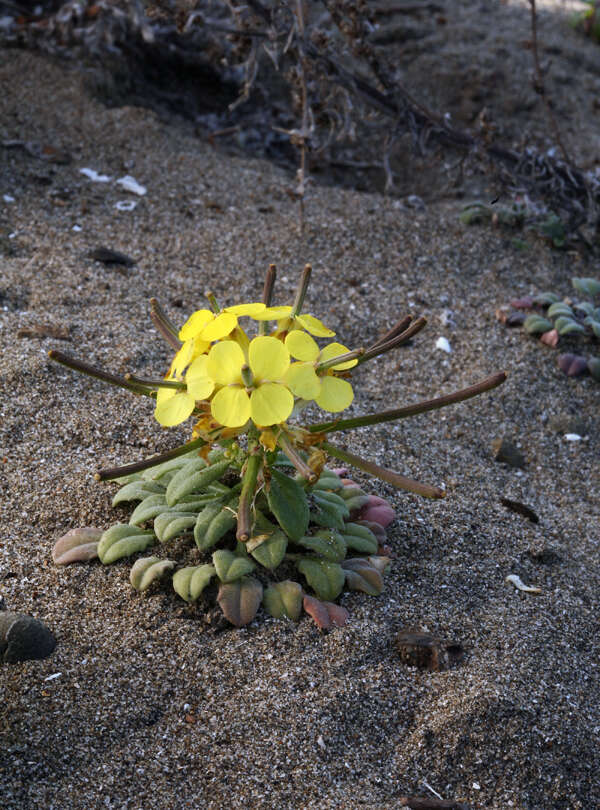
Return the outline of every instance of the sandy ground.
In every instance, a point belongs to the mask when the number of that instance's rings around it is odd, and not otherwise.
[[[0,803],[3,808],[351,808],[398,808],[403,795],[444,796],[478,808],[581,809],[600,806],[600,687],[598,675],[599,385],[589,378],[569,380],[555,367],[555,353],[495,321],[494,309],[515,295],[549,288],[568,295],[571,275],[598,275],[598,267],[529,237],[529,249],[519,251],[504,232],[460,225],[458,202],[411,211],[381,196],[314,187],[308,204],[306,234],[300,237],[296,205],[285,192],[290,178],[268,163],[224,157],[196,138],[184,124],[163,122],[151,112],[132,108],[107,110],[84,92],[81,78],[33,54],[0,51],[0,135],[67,152],[71,163],[40,160],[18,147],[1,151],[0,192],[15,199],[0,204],[2,236],[0,448],[1,476],[0,592],[9,608],[41,617],[59,638],[56,652],[44,661],[2,667],[0,678]],[[355,414],[430,397],[466,386],[502,368],[511,375],[504,387],[466,405],[345,436],[346,446],[417,479],[447,486],[447,499],[432,504],[369,481],[369,487],[392,500],[399,514],[389,533],[395,559],[381,598],[346,593],[340,601],[352,612],[348,625],[323,636],[307,617],[296,626],[259,615],[249,628],[212,633],[200,607],[189,609],[168,589],[140,597],[128,585],[129,564],[54,567],[49,553],[55,540],[72,526],[107,526],[127,518],[128,510],[109,506],[115,484],[95,484],[94,469],[137,459],[180,443],[185,430],[162,431],[146,402],[50,364],[46,351],[57,347],[116,371],[164,371],[170,354],[148,320],[148,298],[155,295],[178,323],[201,304],[207,288],[228,304],[258,298],[269,262],[279,267],[276,301],[289,301],[298,272],[308,260],[316,272],[308,303],[350,346],[368,342],[406,312],[427,315],[430,325],[410,346],[368,365],[355,379]],[[407,625],[461,641],[467,651],[461,666],[438,673],[408,667],[400,661],[393,639]],[[492,441],[503,436],[519,445],[528,462],[522,471],[493,461]],[[86,254],[100,244],[121,250],[138,260],[126,273],[91,260]],[[67,329],[70,342],[16,336],[37,323]],[[537,526],[500,505],[502,496],[525,502],[541,516]],[[144,198],[123,191],[114,182],[127,173],[148,188]],[[518,592],[504,580],[511,573],[542,589],[539,597]],[[94,184],[78,171],[87,166],[114,179]],[[449,339],[451,355],[434,347],[439,336]],[[138,203],[132,212],[114,207],[122,199]],[[575,424],[582,441],[566,441]]]

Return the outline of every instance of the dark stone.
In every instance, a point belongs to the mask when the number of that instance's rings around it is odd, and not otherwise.
[[[408,665],[437,672],[449,668],[462,660],[464,653],[464,647],[458,642],[441,639],[415,629],[407,628],[397,634],[395,642],[402,662]]]
[[[504,463],[515,468],[521,468],[525,467],[526,461],[523,455],[517,447],[511,442],[504,438],[494,440],[492,447],[494,454],[494,458],[497,462]]]
[[[56,639],[50,630],[39,620],[23,614],[6,611],[0,613],[0,659],[5,663],[13,663],[26,660],[41,659],[48,657],[56,647]]]
[[[119,265],[127,267],[131,267],[135,265],[136,261],[127,255],[118,251],[106,247],[100,246],[90,252],[89,257],[108,266],[113,265]]]

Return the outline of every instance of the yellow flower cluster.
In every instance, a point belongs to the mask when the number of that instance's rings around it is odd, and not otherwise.
[[[351,384],[335,375],[357,365],[355,358],[335,364],[334,359],[348,353],[349,349],[335,341],[321,349],[311,335],[318,338],[334,337],[334,333],[317,318],[308,314],[295,314],[291,306],[267,306],[259,302],[228,307],[217,313],[204,309],[194,312],[177,334],[182,343],[164,380],[181,386],[160,387],[157,391],[155,417],[163,426],[175,426],[186,420],[203,403],[205,414],[209,410],[213,421],[226,428],[243,428],[250,419],[259,428],[280,424],[287,420],[299,400],[314,401],[326,411],[337,412],[346,409],[354,399]],[[237,320],[241,317],[249,317],[257,322],[276,321],[277,326],[270,336],[262,335],[249,339]]]

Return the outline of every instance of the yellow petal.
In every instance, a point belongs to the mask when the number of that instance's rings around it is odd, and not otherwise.
[[[292,311],[292,306],[272,306],[274,307],[269,307],[262,311],[253,315],[252,314],[253,319],[260,321],[273,320],[278,320],[288,316]]]
[[[226,385],[241,382],[241,369],[245,362],[244,353],[238,344],[232,341],[226,341],[214,344],[208,355],[207,371],[209,376],[219,385]]]
[[[266,307],[264,303],[250,303],[248,304],[243,304],[226,307],[223,311],[227,313],[232,313],[239,317],[246,316],[256,317],[254,316],[265,311]]]
[[[211,412],[214,418],[221,424],[227,427],[239,427],[244,425],[250,417],[250,399],[243,388],[236,386],[228,386],[221,389],[216,393],[211,402]]]
[[[313,400],[318,396],[321,390],[321,380],[316,373],[313,364],[299,362],[292,364],[286,373],[284,379],[286,386],[291,390],[294,395],[307,400]]]
[[[340,343],[334,342],[327,345],[320,353],[319,362],[322,363],[350,352],[350,349]],[[357,359],[352,360],[329,367],[336,370],[348,369],[354,367],[357,363]]]
[[[319,319],[312,315],[308,314],[304,314],[296,316],[296,321],[300,323],[305,330],[317,337],[331,337],[335,336],[335,332],[326,327]]]
[[[261,432],[259,436],[259,440],[264,449],[270,451],[274,451],[277,446],[277,437],[275,433],[270,429],[266,429]]]
[[[317,404],[324,410],[331,412],[338,412],[343,410],[349,406],[353,400],[354,396],[352,388],[348,381],[327,375],[321,378],[321,389],[320,393],[315,399]]]
[[[256,380],[268,380],[275,381],[281,379],[288,369],[290,362],[289,352],[281,341],[276,338],[267,336],[260,336],[253,339],[250,343],[248,357],[251,370]]]
[[[222,312],[213,319],[203,330],[201,334],[202,339],[210,342],[216,340],[218,340],[228,335],[237,325],[237,316],[228,312]]]
[[[209,309],[202,309],[193,313],[180,330],[178,335],[180,340],[186,341],[195,337],[201,333],[207,324],[214,319],[214,315]]]
[[[205,355],[199,355],[192,363],[188,369],[185,379],[187,387],[187,392],[196,400],[200,400],[207,399],[213,391],[215,386],[214,380],[209,376],[207,368],[209,358]]]
[[[194,397],[184,392],[175,392],[174,396],[160,397],[162,391],[172,391],[175,389],[159,389],[157,396],[157,403],[154,414],[158,422],[162,425],[168,427],[174,426],[179,424],[186,420],[193,412],[195,405]]]
[[[184,342],[174,357],[169,370],[168,377],[170,379],[180,379],[189,363],[191,362],[193,351],[194,341],[191,339]]]
[[[268,382],[260,385],[253,391],[250,398],[251,414],[252,420],[258,425],[267,426],[284,422],[292,412],[294,404],[294,399],[290,391],[282,385]]]
[[[311,336],[300,330],[293,330],[287,336],[285,340],[285,346],[293,357],[299,360],[309,362],[316,361],[319,356],[320,352],[318,345]]]

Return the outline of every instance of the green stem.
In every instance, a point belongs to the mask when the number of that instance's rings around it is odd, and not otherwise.
[[[277,441],[283,452],[293,465],[302,478],[312,484],[318,480],[318,477],[315,473],[300,456],[297,451],[282,432],[278,437]]]
[[[186,390],[187,388],[186,384],[182,382],[174,380],[148,380],[137,377],[130,373],[125,374],[125,379],[130,382],[145,386],[153,389],[160,388],[174,388],[180,390]]]
[[[507,372],[500,372],[487,378],[480,382],[462,390],[433,399],[400,408],[349,419],[343,419],[311,425],[306,429],[312,433],[325,433],[348,430],[406,418],[429,411],[439,409],[469,399],[498,386],[506,380]]]
[[[330,359],[317,365],[315,370],[317,374],[328,369],[363,356],[365,352],[365,348],[358,348],[360,349],[353,350],[344,354]]]
[[[160,305],[156,298],[151,298],[150,303],[151,309],[150,316],[158,331],[174,350],[178,351],[182,344],[178,337],[178,330],[168,317]]]
[[[246,543],[251,536],[252,523],[251,508],[255,496],[258,473],[262,465],[263,457],[260,447],[257,444],[250,452],[247,460],[246,467],[242,480],[242,488],[238,506],[237,517],[237,527],[236,538],[239,542]]]
[[[330,455],[375,476],[396,487],[422,496],[437,499],[445,497],[445,493],[442,489],[421,483],[363,459],[349,452],[325,442],[322,445],[322,449]]]
[[[109,480],[142,471],[149,468],[178,457],[207,444],[203,439],[198,438],[185,444],[172,449],[163,453],[144,460],[119,467],[110,468],[106,468],[95,473],[94,478],[98,481]]]
[[[215,296],[211,291],[205,292],[205,296],[208,300],[214,313],[218,315],[221,311]]]
[[[360,364],[364,362],[398,347],[406,342],[424,328],[427,322],[425,318],[421,317],[410,324],[410,326],[398,335],[384,343],[378,342],[365,351],[365,353],[359,358],[358,363]]]
[[[52,350],[48,352],[49,358],[54,361],[71,369],[95,378],[112,385],[123,388],[137,394],[149,396],[152,396],[152,392],[148,388],[137,383],[127,381],[125,378],[119,377],[75,358],[73,358],[57,350]]]
[[[312,268],[310,264],[306,264],[302,272],[299,284],[294,301],[292,305],[292,311],[289,318],[293,318],[300,313],[303,305],[312,272]]]

